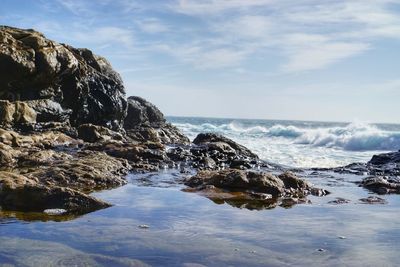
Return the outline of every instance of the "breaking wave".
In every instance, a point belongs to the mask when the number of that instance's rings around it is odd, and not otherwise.
[[[389,131],[378,128],[376,125],[363,123],[352,123],[344,126],[326,127],[302,127],[291,125],[276,124],[269,127],[258,125],[249,127],[245,127],[239,123],[231,122],[232,123],[216,125],[209,123],[200,124],[180,123],[175,124],[189,136],[194,137],[201,132],[214,132],[223,134],[233,138],[243,136],[250,138],[274,139],[282,139],[293,144],[302,145],[308,145],[316,147],[337,148],[349,151],[395,150],[400,149],[400,131]]]

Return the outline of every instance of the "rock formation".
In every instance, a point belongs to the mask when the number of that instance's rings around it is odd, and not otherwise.
[[[110,206],[111,205],[88,195],[93,191],[120,186],[126,183],[125,176],[129,171],[156,171],[160,168],[181,166],[181,172],[186,173],[185,168],[204,170],[233,169],[220,173],[199,173],[196,179],[203,177],[203,185],[221,186],[221,190],[233,188],[229,181],[233,177],[238,178],[235,189],[252,198],[261,194],[281,195],[293,191],[303,195],[313,189],[300,179],[286,175],[285,177],[239,171],[257,166],[260,162],[257,156],[248,149],[225,137],[214,134],[200,134],[193,143],[174,126],[167,122],[162,113],[157,107],[140,97],[125,98],[124,86],[120,77],[106,60],[86,49],[78,49],[46,39],[40,32],[0,26],[0,208],[4,210],[26,211],[65,210],[66,216],[85,213]],[[192,186],[195,180],[187,184]]]
[[[106,59],[93,54],[89,49],[78,49],[46,39],[42,34],[33,30],[24,30],[8,27],[0,26],[0,99],[11,101],[24,101],[37,100],[33,105],[39,113],[39,120],[48,121],[49,116],[54,116],[59,120],[65,120],[69,118],[72,125],[78,125],[84,123],[92,123],[108,127],[112,129],[121,129],[127,108],[124,88],[121,78],[112,68]]]

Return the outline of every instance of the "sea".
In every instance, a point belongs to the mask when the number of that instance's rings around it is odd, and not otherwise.
[[[338,122],[326,122],[283,120],[234,119],[190,117],[167,117],[168,121],[176,126],[192,140],[200,133],[209,132],[222,134],[247,147],[258,155],[261,159],[275,163],[293,167],[307,168],[318,167],[337,167],[356,162],[368,162],[373,155],[390,151],[396,151],[400,149],[400,124],[389,124],[369,123],[357,121],[348,123]]]

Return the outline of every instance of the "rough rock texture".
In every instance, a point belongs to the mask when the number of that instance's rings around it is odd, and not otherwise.
[[[273,175],[269,173],[231,169],[219,171],[201,171],[187,180],[184,185],[189,186],[215,201],[220,200],[224,201],[229,200],[230,204],[234,203],[242,205],[246,203],[246,206],[252,207],[256,204],[261,204],[263,209],[265,204],[269,208],[276,206],[278,201],[282,201],[281,205],[288,206],[298,203],[306,202],[305,197],[310,194],[318,196],[329,194],[327,191],[313,187],[290,172],[285,172],[278,176]],[[283,198],[283,202],[280,198]]]
[[[0,26],[0,99],[12,101],[20,100],[22,101],[48,99],[58,103],[67,111],[62,111],[54,105],[49,109],[56,111],[56,115],[62,113],[61,118],[66,116],[71,111],[70,118],[72,125],[78,125],[84,123],[93,123],[115,129],[120,129],[125,116],[127,106],[123,84],[119,75],[114,71],[109,63],[103,58],[93,54],[89,49],[78,49],[46,39],[42,34],[33,30],[25,30],[3,26]],[[50,115],[41,113],[40,118]]]
[[[394,152],[381,154],[375,155],[372,158],[368,163],[374,165],[382,165],[390,163],[400,163],[400,150],[396,152]]]
[[[202,169],[219,169],[229,167],[229,168],[244,169],[249,169],[255,167],[260,163],[257,155],[255,154],[245,147],[222,135],[211,133],[207,133],[203,134],[200,134],[194,139],[192,147],[182,147],[182,146],[169,149],[168,155],[172,160],[186,162],[192,167]]]
[[[361,181],[360,185],[376,193],[380,194],[384,194],[395,193],[400,194],[400,177],[377,176],[376,176],[372,176],[374,177],[369,177],[365,178]]]
[[[141,142],[151,141],[152,142],[159,142],[165,144],[189,144],[189,139],[185,136],[174,126],[166,122],[163,113],[155,106],[141,97],[132,96],[128,98],[128,111],[124,123],[124,127],[128,136],[132,141]]]
[[[29,211],[35,211],[42,212],[47,209],[64,209],[71,213],[84,213],[107,207],[111,206],[110,205],[78,191],[63,187],[53,186],[47,186],[39,183],[37,179],[33,178],[28,178],[24,176],[8,172],[0,171],[0,205],[3,209]]]

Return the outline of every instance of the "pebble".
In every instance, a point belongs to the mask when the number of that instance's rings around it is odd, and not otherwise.
[[[145,224],[142,224],[137,226],[142,229],[146,229],[150,228],[150,226]]]
[[[326,250],[322,248],[320,248],[316,251],[323,252]]]
[[[346,237],[344,236],[338,236],[339,239],[346,239]]]

